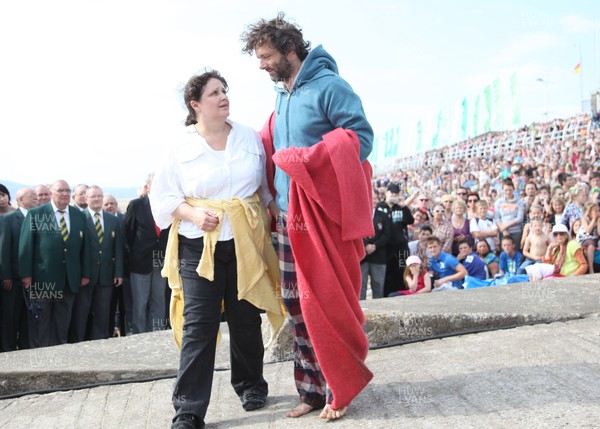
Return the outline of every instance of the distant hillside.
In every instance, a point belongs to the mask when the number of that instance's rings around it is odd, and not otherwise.
[[[103,190],[105,194],[110,194],[114,196],[117,200],[122,201],[127,201],[133,199],[137,197],[137,189],[133,187],[127,188],[105,187]],[[13,206],[16,206],[15,199],[15,195],[18,189],[29,186],[30,188],[38,184],[25,184],[13,182],[9,180],[4,180],[0,179],[0,183],[7,187],[11,195],[11,202]]]

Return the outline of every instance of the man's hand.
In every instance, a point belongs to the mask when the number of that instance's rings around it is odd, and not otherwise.
[[[375,252],[376,248],[377,247],[373,244],[367,244],[365,247],[366,253],[369,255]]]
[[[123,278],[121,277],[116,277],[113,279],[113,283],[115,287],[120,287],[123,283]]]
[[[23,287],[26,289],[26,290],[30,288],[32,281],[32,277],[24,277],[21,279]]]
[[[12,279],[6,279],[2,281],[2,285],[3,289],[7,291],[11,291],[13,284],[13,283]]]
[[[90,279],[86,277],[82,277],[80,286],[83,287],[87,286],[89,284],[90,280]]]

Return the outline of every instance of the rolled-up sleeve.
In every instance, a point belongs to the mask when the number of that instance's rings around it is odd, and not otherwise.
[[[174,153],[170,152],[155,172],[149,196],[154,219],[157,225],[161,229],[166,229],[176,219],[171,215],[183,201],[184,203],[185,197],[180,180],[180,173],[178,165],[175,161]]]

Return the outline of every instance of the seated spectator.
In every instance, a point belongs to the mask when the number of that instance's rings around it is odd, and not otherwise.
[[[477,208],[477,217],[470,220],[470,231],[476,242],[483,240],[487,242],[491,252],[496,252],[496,243],[498,235],[498,228],[493,221],[486,218],[489,206],[486,200],[481,200],[476,204]]]
[[[446,253],[452,253],[453,232],[453,228],[449,221],[445,217],[445,212],[444,208],[440,203],[433,206],[433,216],[430,224],[433,232],[433,236],[435,236],[441,241],[442,251]]]
[[[565,209],[564,214],[561,222],[569,228],[571,228],[574,220],[582,217],[583,213],[583,208],[589,197],[590,189],[587,183],[580,182],[570,191],[571,197],[571,202]]]
[[[591,274],[595,273],[593,267],[595,250],[598,243],[598,231],[600,227],[600,221],[598,204],[594,201],[589,201],[584,205],[583,216],[581,219],[581,224],[578,229],[576,235],[576,240],[582,247],[587,259],[589,272]]]
[[[531,231],[530,219],[543,219],[543,207],[538,205],[532,205],[529,210],[528,217],[527,215],[528,221],[523,228],[523,234],[521,240],[520,248],[523,249],[527,237]],[[552,230],[548,230],[547,233],[548,233]]]
[[[427,246],[431,256],[429,262],[430,271],[433,272],[433,280],[434,291],[450,290],[455,289],[463,289],[462,284],[467,272],[463,265],[452,255],[442,251],[441,239],[434,235],[427,240]]]
[[[531,281],[549,278],[586,274],[588,270],[588,264],[581,247],[577,241],[569,239],[569,231],[565,224],[556,224],[553,228],[551,235],[554,241],[549,246],[541,264],[534,264],[525,269]]]
[[[442,196],[441,201],[445,211],[446,219],[450,219],[452,215],[452,207],[454,200],[454,199],[451,194],[446,194]]]
[[[476,192],[469,192],[467,198],[467,205],[468,209],[466,215],[466,219],[470,220],[478,216],[477,207],[476,205],[480,200],[479,194]]]
[[[498,273],[499,269],[499,260],[497,255],[493,252],[491,250],[487,241],[485,240],[479,240],[476,245],[476,249],[478,256],[482,259],[485,264],[486,268],[487,278],[492,278]]]
[[[502,240],[501,245],[503,252],[500,253],[499,272],[500,276],[509,275],[516,275],[518,269],[523,261],[523,256],[520,252],[515,249],[515,243],[513,239],[510,235],[505,235]]]
[[[481,258],[473,250],[472,245],[466,240],[462,240],[464,241],[459,242],[458,249],[459,247],[459,252],[457,256],[458,261],[462,264],[467,271],[468,275],[479,279],[484,280],[487,278],[487,272],[486,274],[485,264]]]
[[[473,246],[473,238],[470,232],[469,222],[465,216],[467,209],[467,205],[462,200],[458,200],[453,203],[453,217],[451,218],[451,222],[453,229],[453,241],[451,253],[455,256],[459,254],[458,245],[459,242],[465,240],[469,242]]]
[[[412,210],[414,222],[408,225],[408,237],[409,241],[413,240],[418,239],[418,232],[421,226],[428,223],[430,219],[429,213],[427,211],[420,208],[416,208]]]
[[[418,256],[414,255],[406,259],[407,268],[404,271],[403,278],[405,289],[390,293],[389,297],[424,293],[431,292],[432,286],[432,282],[430,274],[424,266],[422,261]]]
[[[520,274],[526,274],[525,268],[530,265],[541,262],[545,254],[550,241],[549,237],[543,230],[543,222],[541,217],[534,217],[530,223],[530,231],[525,240],[523,247],[523,255],[525,259],[519,267],[517,273]]]
[[[429,267],[428,266],[429,254],[427,250],[427,240],[432,234],[432,230],[431,226],[427,225],[422,225],[419,231],[418,236],[418,240],[415,240],[409,243],[409,249],[412,255],[420,256],[419,257],[424,263],[425,268]]]
[[[544,220],[545,226],[545,230],[551,231],[553,226],[558,223],[562,223],[563,214],[566,206],[565,200],[562,198],[557,196],[551,199],[550,205],[550,209],[547,214]]]

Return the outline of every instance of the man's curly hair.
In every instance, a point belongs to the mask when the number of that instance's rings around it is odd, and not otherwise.
[[[291,23],[285,20],[285,12],[279,12],[276,18],[269,21],[262,19],[254,24],[248,25],[247,29],[241,34],[241,41],[245,44],[241,52],[251,55],[257,47],[267,44],[274,49],[284,55],[294,50],[302,62],[306,58],[310,49],[310,42],[304,41],[301,28],[296,24]]]

